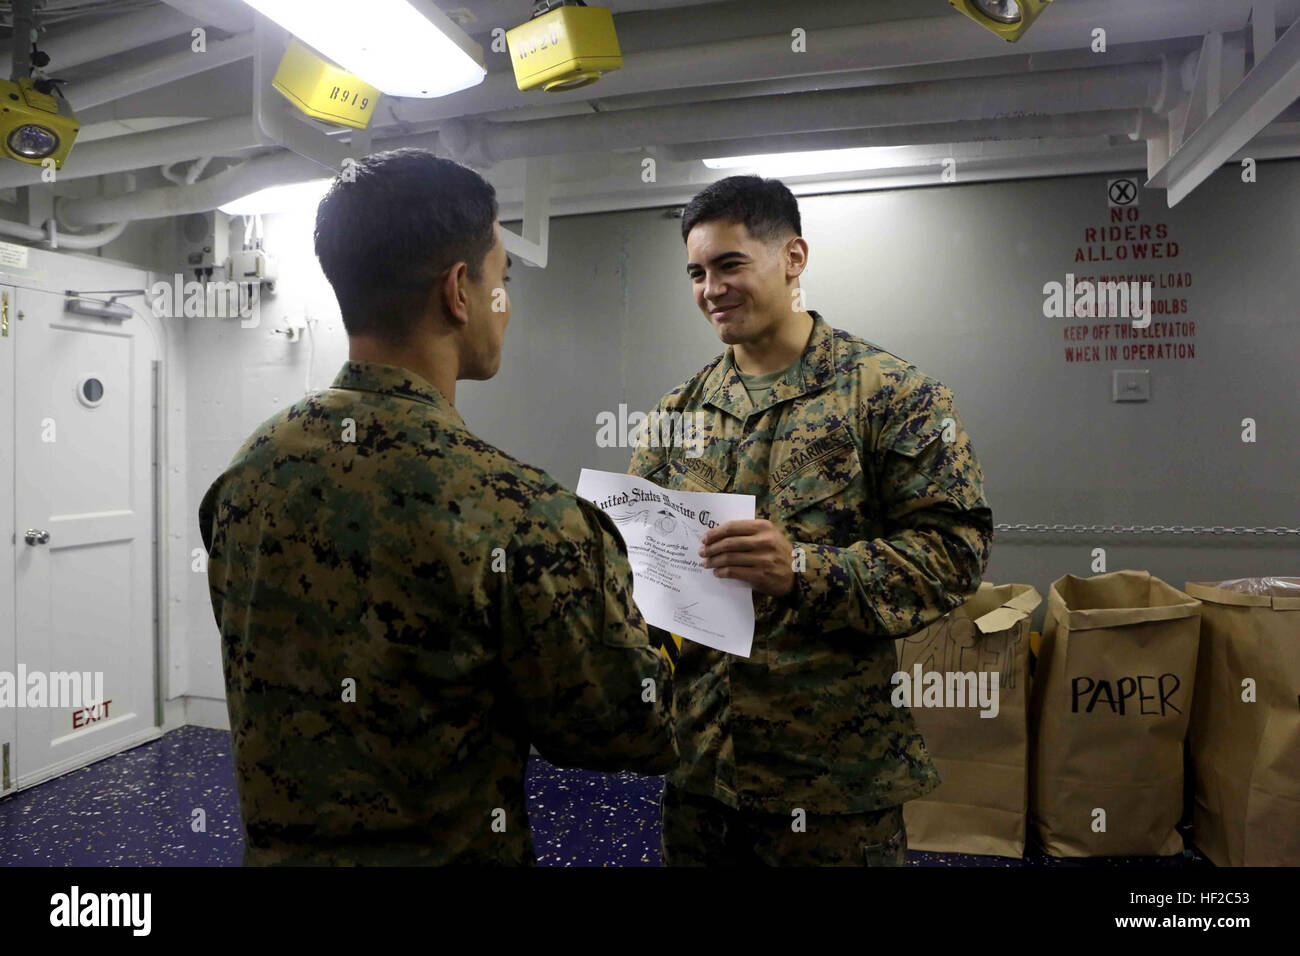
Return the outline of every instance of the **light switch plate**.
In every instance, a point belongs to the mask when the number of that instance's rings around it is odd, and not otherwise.
[[[1149,370],[1113,370],[1113,401],[1119,402],[1128,401],[1148,401],[1150,397],[1150,375]]]

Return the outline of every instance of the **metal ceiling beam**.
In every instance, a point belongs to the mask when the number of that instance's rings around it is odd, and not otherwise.
[[[1223,100],[1150,176],[1147,185],[1166,188],[1168,205],[1172,208],[1244,146],[1300,96],[1300,21],[1296,22],[1266,53]]]

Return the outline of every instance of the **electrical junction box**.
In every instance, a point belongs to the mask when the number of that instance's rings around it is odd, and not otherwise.
[[[293,37],[272,81],[273,87],[283,95],[300,111],[313,118],[357,129],[364,129],[369,125],[381,91],[326,60]]]
[[[597,7],[561,6],[507,32],[506,38],[518,88],[523,91],[540,87],[549,92],[573,89],[593,83],[604,73],[621,68],[622,60],[611,10]]]
[[[260,249],[247,249],[232,252],[228,264],[228,277],[231,281],[249,284],[273,284],[278,277],[276,261]]]
[[[1148,401],[1150,397],[1150,377],[1149,370],[1113,370],[1113,401],[1119,402],[1126,401]]]

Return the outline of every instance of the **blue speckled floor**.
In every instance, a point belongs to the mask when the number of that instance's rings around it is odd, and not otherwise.
[[[243,847],[229,732],[186,726],[148,744],[0,800],[0,866],[80,866],[189,866],[240,865]],[[660,866],[659,839],[660,778],[558,769],[535,757],[530,762],[526,784],[537,863],[546,866]],[[1201,856],[1165,858],[1062,860],[1031,851],[1025,859],[909,852],[909,866],[1210,866]],[[205,829],[195,832],[196,810],[203,810]]]

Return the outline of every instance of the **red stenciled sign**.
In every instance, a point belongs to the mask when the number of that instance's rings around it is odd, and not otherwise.
[[[1189,318],[1193,274],[1175,264],[1182,252],[1167,223],[1142,223],[1140,207],[1136,203],[1110,208],[1108,222],[1083,228],[1083,244],[1075,248],[1074,263],[1108,263],[1112,265],[1093,274],[1071,274],[1065,295],[1073,297],[1078,289],[1078,300],[1068,302],[1067,321],[1062,331],[1066,364],[1082,363],[1187,360],[1196,359],[1196,322]],[[1124,316],[1105,311],[1108,292],[1118,284],[1149,291],[1149,314]],[[1125,267],[1139,267],[1147,271],[1117,271]]]
[[[113,701],[105,700],[100,704],[74,712],[72,716],[73,728],[78,729],[91,723],[107,718],[109,714],[109,706]]]

